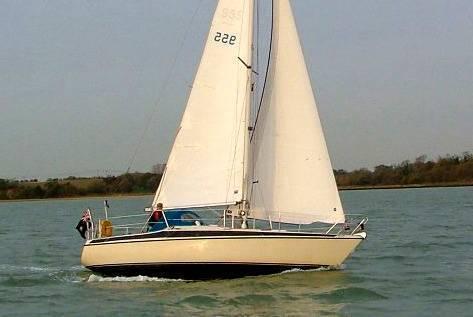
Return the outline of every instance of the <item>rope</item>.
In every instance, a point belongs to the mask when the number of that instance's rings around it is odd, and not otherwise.
[[[265,94],[264,95],[267,82],[269,71],[271,61],[272,45],[273,39],[274,17],[274,0],[272,0],[271,3],[271,18],[270,39],[270,44],[269,48],[267,64],[264,82],[263,85],[261,97],[256,115],[255,122],[252,133],[250,138],[250,142],[254,141],[253,140],[257,125],[262,104]]]
[[[158,94],[158,98],[155,104],[155,106],[150,116],[148,116],[148,119],[144,129],[138,141],[138,143],[129,162],[128,167],[125,172],[128,174],[136,158],[138,152],[148,131],[152,121],[158,109],[160,103],[170,81],[171,80],[166,80],[161,87]],[[174,70],[176,63],[184,45],[189,34],[189,31],[200,8],[203,0],[200,0],[198,5],[194,11],[191,18],[190,23],[188,23],[183,37],[180,44],[179,43],[179,48],[172,61],[171,66],[168,71],[166,78],[170,78]]]
[[[274,0],[271,0],[271,18],[270,35],[269,48],[265,76],[258,108],[256,112],[256,116],[252,132],[250,138],[250,144],[253,143],[253,139],[255,134],[259,116],[265,94],[265,91],[268,78],[271,59],[272,50],[273,42],[274,17]],[[252,176],[253,180],[252,180],[250,192],[249,196],[251,197],[253,196],[253,192],[255,185],[254,180],[256,164],[255,156],[253,150],[252,165]],[[257,29],[258,35],[259,39],[259,21],[258,19]],[[259,55],[257,55],[258,64],[259,62]],[[257,13],[259,8],[257,5]]]

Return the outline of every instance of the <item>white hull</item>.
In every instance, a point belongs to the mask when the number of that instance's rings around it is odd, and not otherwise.
[[[273,272],[291,268],[314,268],[324,266],[339,266],[365,237],[364,233],[340,236],[303,233],[251,230],[187,230],[167,230],[157,233],[151,233],[129,236],[90,240],[84,246],[81,259],[82,264],[91,270],[106,274],[117,275],[137,275],[143,273],[157,276],[188,277],[194,278],[226,276],[251,275]],[[200,266],[197,271],[194,266]],[[239,272],[232,272],[237,268]]]

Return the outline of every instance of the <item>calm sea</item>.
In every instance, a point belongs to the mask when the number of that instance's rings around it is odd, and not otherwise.
[[[473,187],[467,188],[452,188],[356,191],[341,193],[345,208],[352,213],[365,213],[370,219],[368,226],[368,238],[340,270],[328,271],[290,272],[269,276],[202,282],[193,282],[142,277],[128,278],[102,278],[82,268],[79,262],[82,241],[74,228],[84,207],[101,210],[103,202],[99,199],[65,200],[0,203],[0,316],[7,316],[202,316],[405,316],[473,316]],[[151,197],[110,199],[112,210],[116,215],[132,211],[139,211],[151,202]]]

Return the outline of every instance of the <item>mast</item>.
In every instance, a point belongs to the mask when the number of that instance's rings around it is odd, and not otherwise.
[[[243,176],[243,194],[240,206],[241,209],[245,209],[249,208],[249,191],[251,190],[252,172],[251,174],[253,152],[251,145],[251,137],[253,129],[251,117],[251,113],[253,104],[252,101],[255,94],[254,88],[256,84],[254,79],[257,74],[254,68],[254,55],[257,45],[254,34],[255,22],[258,18],[258,10],[257,6],[258,0],[250,0],[251,4],[251,10],[250,15],[251,19],[250,26],[250,49],[251,63],[248,68],[248,75],[249,77],[247,89],[247,96],[245,112],[245,128],[244,151],[245,152],[243,166],[244,171]]]

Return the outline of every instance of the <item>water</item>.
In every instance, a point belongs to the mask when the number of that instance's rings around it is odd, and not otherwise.
[[[365,213],[370,219],[368,226],[368,238],[340,270],[332,271],[287,272],[275,275],[228,280],[196,282],[143,277],[123,278],[103,278],[82,268],[79,263],[82,240],[74,229],[84,206],[99,210],[103,207],[101,199],[61,200],[0,203],[0,316],[85,316],[186,316],[190,315],[209,316],[417,316],[471,316],[473,307],[473,249],[472,245],[473,219],[473,187],[462,188],[359,191],[343,192],[342,197],[346,209],[353,213]],[[130,210],[139,211],[151,202],[151,196],[109,200],[116,216]]]

